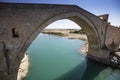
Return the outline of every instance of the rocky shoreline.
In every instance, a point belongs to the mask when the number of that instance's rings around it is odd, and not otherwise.
[[[88,42],[85,42],[85,43],[80,50],[82,53],[82,54],[86,56],[88,51]]]
[[[28,72],[29,66],[29,56],[25,54],[23,60],[22,58],[21,62],[18,72],[17,80],[23,80],[26,76]]]

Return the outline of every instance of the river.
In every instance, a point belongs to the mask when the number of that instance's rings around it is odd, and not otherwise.
[[[40,34],[33,42],[28,49],[27,52],[29,56],[30,60],[30,66],[28,74],[25,80],[120,80],[120,70],[118,69],[113,69],[109,67],[91,60],[86,58],[86,57],[81,54],[80,49],[84,44],[85,42],[81,40],[73,39],[69,39],[62,37],[55,36],[46,34]]]

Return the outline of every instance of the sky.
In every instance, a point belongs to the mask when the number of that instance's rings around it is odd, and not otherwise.
[[[82,8],[96,15],[107,14],[109,14],[109,20],[107,21],[111,22],[112,25],[116,26],[120,26],[120,0],[0,0],[0,2],[7,2],[22,3],[35,3],[40,4],[38,3],[43,4],[43,3],[46,4],[66,4],[77,5]],[[65,19],[66,20],[62,20],[56,21],[49,25],[49,27],[55,28],[54,27],[56,26],[60,27],[60,26],[68,28],[74,28],[72,27],[76,28],[79,28],[79,26],[73,22],[69,20]],[[63,25],[60,24],[62,23]]]

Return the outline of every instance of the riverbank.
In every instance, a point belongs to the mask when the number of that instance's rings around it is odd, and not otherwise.
[[[23,80],[26,76],[28,72],[29,66],[29,56],[25,54],[23,60],[22,58],[21,62],[18,72],[17,80]]]
[[[78,39],[82,40],[87,41],[87,37],[86,34],[85,34],[71,33],[72,32],[76,30],[72,29],[44,29],[42,33],[46,34],[50,34],[59,36],[71,39]]]
[[[85,42],[85,43],[80,50],[82,53],[82,54],[86,56],[88,51],[88,42]]]

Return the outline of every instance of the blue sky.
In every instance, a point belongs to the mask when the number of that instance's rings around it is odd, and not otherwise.
[[[119,8],[120,4],[120,0],[0,0],[0,2],[8,2],[23,3],[38,3],[42,4],[40,3],[51,4],[66,4],[77,5],[82,8],[96,15],[107,14],[105,13],[109,14],[109,22],[111,22],[111,24],[115,26],[119,26],[120,24],[120,6]],[[54,22],[55,25],[61,25],[59,24],[64,23],[64,25],[67,25],[68,24],[72,26],[70,27],[77,26],[76,28],[77,28],[79,27],[71,22],[72,21],[66,20],[62,20]],[[53,24],[52,25],[53,27]]]

